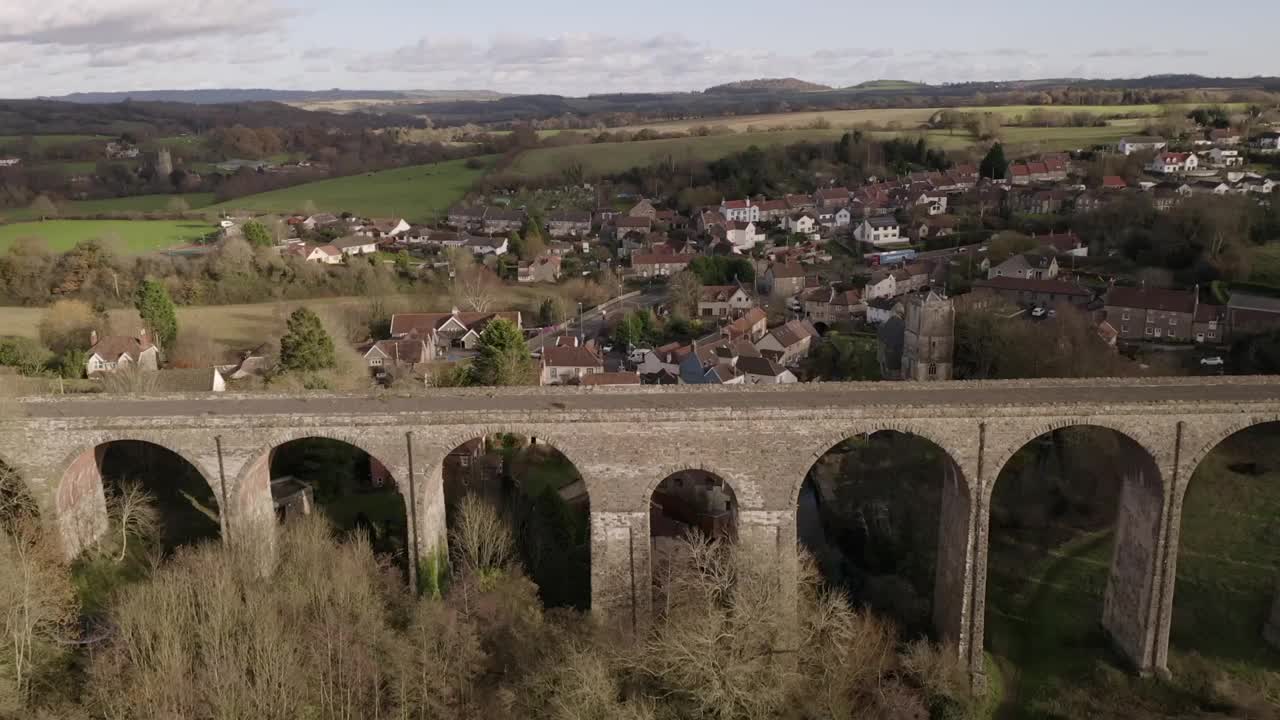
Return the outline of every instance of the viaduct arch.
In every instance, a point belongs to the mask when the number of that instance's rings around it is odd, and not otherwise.
[[[272,448],[293,439],[324,436],[360,447],[388,468],[415,516],[410,528],[421,557],[440,548],[444,538],[443,463],[449,452],[468,439],[499,433],[525,434],[553,446],[578,468],[590,496],[592,612],[605,620],[638,630],[651,616],[649,501],[656,486],[672,472],[694,468],[719,476],[735,490],[739,542],[777,561],[785,583],[796,571],[796,506],[803,479],[816,458],[845,438],[887,429],[922,436],[942,448],[955,464],[943,505],[935,624],[976,675],[981,674],[991,496],[1000,471],[1020,447],[1053,429],[1078,425],[1105,426],[1133,440],[1151,460],[1123,501],[1151,538],[1138,561],[1114,563],[1116,587],[1144,588],[1103,618],[1121,650],[1143,672],[1161,671],[1166,667],[1181,504],[1193,469],[1223,438],[1252,425],[1280,420],[1280,378],[1206,378],[1155,380],[1023,381],[921,384],[822,384],[741,388],[692,386],[663,387],[445,390],[422,396],[258,395],[19,399],[16,412],[0,419],[0,457],[10,458],[46,517],[60,525],[69,558],[92,536],[77,530],[83,509],[94,507],[86,451],[112,439],[142,440],[168,448],[189,461],[213,487],[223,509],[224,538],[270,556],[274,518],[262,482]]]

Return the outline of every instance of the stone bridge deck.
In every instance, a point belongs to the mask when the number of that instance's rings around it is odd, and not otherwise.
[[[934,622],[977,673],[981,669],[990,498],[1001,470],[1017,450],[1052,429],[1082,425],[1110,428],[1132,441],[1132,456],[1118,459],[1127,473],[1118,511],[1116,549],[1102,620],[1119,646],[1143,671],[1165,667],[1181,507],[1187,485],[1199,461],[1224,438],[1251,425],[1280,420],[1280,377],[1049,381],[1045,380],[924,384],[884,383],[732,387],[697,386],[440,390],[414,395],[215,395],[48,397],[0,401],[0,459],[17,469],[59,531],[70,557],[106,527],[99,449],[116,440],[146,441],[170,449],[191,463],[209,483],[219,501],[224,539],[273,548],[274,522],[268,485],[272,449],[292,440],[318,436],[345,441],[368,452],[390,470],[406,500],[417,561],[445,544],[442,467],[446,454],[465,441],[501,431],[533,436],[560,449],[581,473],[590,498],[593,611],[642,625],[649,614],[650,582],[649,504],[657,484],[675,471],[697,469],[714,473],[732,487],[738,501],[740,542],[774,554],[788,575],[795,570],[796,502],[807,471],[829,448],[852,436],[886,429],[915,434],[937,444],[953,462],[943,482]]]

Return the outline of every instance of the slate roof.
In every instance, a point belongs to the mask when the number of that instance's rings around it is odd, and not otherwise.
[[[1112,287],[1106,295],[1106,305],[1124,308],[1133,308],[1190,314],[1194,312],[1197,300],[1193,291],[1185,291],[1149,288]]]

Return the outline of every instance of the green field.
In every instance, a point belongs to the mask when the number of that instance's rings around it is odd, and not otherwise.
[[[1278,426],[1273,424],[1231,437],[1208,456],[1193,476],[1185,500],[1181,529],[1169,660],[1175,676],[1201,658],[1214,668],[1248,679],[1264,672],[1280,672],[1280,654],[1263,643],[1260,635],[1276,591],[1276,576],[1280,560],[1280,454],[1276,440]],[[1089,697],[1104,696],[1117,703],[1181,709],[1188,701],[1186,687],[1141,680],[1125,671],[1099,626],[1112,552],[1112,532],[1081,535],[1050,552],[1039,564],[1029,569],[1011,559],[1019,553],[993,534],[988,580],[987,645],[1010,685],[1007,717],[1084,717],[1080,710]],[[1258,462],[1258,474],[1241,473],[1233,463]]]
[[[309,201],[317,210],[335,213],[347,212],[374,217],[400,216],[412,222],[428,222],[461,198],[484,175],[485,169],[468,169],[465,160],[447,162],[324,180],[237,199],[210,207],[212,211],[301,212]],[[486,169],[493,159],[484,159]]]
[[[803,141],[835,141],[843,134],[841,130],[830,129],[826,130],[793,130],[764,133],[738,134],[620,143],[602,143],[530,150],[522,154],[512,166],[511,171],[517,174],[532,177],[557,174],[574,164],[581,164],[586,174],[605,174],[621,172],[636,166],[644,166],[670,158],[680,161],[692,159],[710,161],[744,150],[753,145],[762,147],[791,144]]]
[[[177,198],[185,200],[192,211],[203,208],[213,203],[214,199],[213,193],[191,193],[176,195],[146,195],[94,200],[70,201],[59,204],[59,216],[63,218],[71,218],[118,213],[134,213],[167,212],[171,201]],[[0,208],[0,220],[11,222],[37,219],[37,215],[28,208],[20,208],[10,209]]]
[[[215,229],[212,224],[195,221],[66,220],[52,220],[43,222],[24,222],[0,226],[0,251],[5,251],[18,239],[35,238],[43,241],[51,252],[64,252],[84,240],[99,239],[114,252],[123,255],[138,255],[197,240]]]
[[[107,141],[111,138],[106,136],[86,135],[68,135],[35,135],[31,136],[37,148],[51,147],[93,140]],[[27,136],[9,135],[0,135],[0,146],[19,143]]]
[[[944,108],[967,113],[995,113],[1009,122],[1028,115],[1035,110],[1064,114],[1083,112],[1106,117],[1157,117],[1169,111],[1184,113],[1202,104],[1179,104],[1171,105],[1141,104],[1136,105],[1090,106],[1073,105],[1065,106],[1047,106],[1024,105],[941,108],[896,108],[794,112],[724,117],[717,117],[639,124],[620,129],[635,131],[646,128],[666,132],[686,132],[695,127],[727,127],[736,132],[745,132],[752,127],[762,130],[781,127],[792,128],[811,127],[814,122],[822,119],[834,128],[845,128],[869,124],[885,126],[896,123],[907,129],[922,125]],[[1229,109],[1242,109],[1243,103],[1223,105]]]
[[[845,130],[833,129],[803,129],[718,135],[621,143],[600,143],[536,149],[524,152],[511,167],[512,172],[529,177],[555,175],[578,163],[588,175],[618,173],[637,166],[645,166],[671,158],[678,162],[689,160],[711,161],[744,150],[753,145],[760,147],[787,145],[803,141],[826,142],[837,140]],[[1129,120],[1102,127],[1007,127],[1002,130],[1001,139],[1012,150],[1033,150],[1056,151],[1117,142],[1122,136],[1134,134],[1140,129],[1137,121]],[[873,131],[874,136],[883,139],[894,137],[926,137],[934,146],[949,150],[963,150],[975,146],[972,136],[962,130],[951,131],[941,130],[909,131]]]

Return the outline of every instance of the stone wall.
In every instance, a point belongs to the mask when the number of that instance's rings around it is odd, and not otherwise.
[[[220,503],[225,538],[272,555],[275,525],[267,483],[271,450],[293,439],[324,436],[360,447],[387,467],[405,499],[418,567],[439,556],[446,544],[442,468],[446,454],[467,440],[501,432],[532,436],[559,449],[580,471],[591,502],[592,609],[601,619],[635,630],[647,626],[652,608],[648,503],[657,484],[675,471],[695,469],[714,473],[731,486],[739,504],[739,537],[746,547],[777,560],[789,588],[796,572],[796,504],[803,478],[816,459],[845,438],[886,429],[919,435],[942,447],[955,466],[945,479],[935,594],[935,622],[942,636],[954,642],[976,673],[981,673],[990,497],[1002,467],[1019,448],[1051,429],[1076,425],[1106,426],[1132,439],[1149,464],[1124,487],[1116,555],[1103,622],[1139,669],[1163,668],[1172,602],[1181,497],[1194,466],[1218,441],[1244,426],[1280,417],[1280,382],[1223,378],[1215,381],[1059,382],[815,385],[756,388],[529,389],[445,391],[424,397],[259,396],[21,400],[19,413],[0,419],[0,457],[16,468],[63,536],[68,556],[73,556],[106,527],[96,447],[114,440],[141,440],[167,447],[194,464]]]

